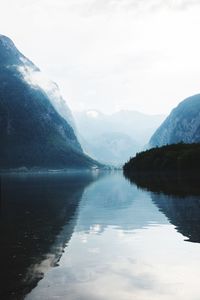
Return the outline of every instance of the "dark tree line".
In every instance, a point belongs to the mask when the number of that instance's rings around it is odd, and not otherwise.
[[[178,143],[180,144],[175,144],[158,147],[145,151],[141,152],[137,154],[126,163],[123,168],[126,175],[129,175],[140,172],[196,172],[200,171],[200,143],[190,144]]]

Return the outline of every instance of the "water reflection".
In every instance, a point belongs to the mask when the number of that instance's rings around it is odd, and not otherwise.
[[[76,222],[77,212],[77,208],[81,199],[84,189],[95,178],[89,173],[75,173],[72,175],[63,174],[45,175],[31,175],[5,176],[1,178],[1,214],[0,218],[1,260],[0,266],[1,270],[1,280],[0,299],[11,299],[15,300],[22,299],[38,282],[49,268],[57,265],[64,248],[70,239]]]
[[[149,227],[156,231],[158,226],[165,225],[168,221],[152,202],[147,193],[143,193],[124,179],[121,173],[108,175],[96,181],[85,190],[79,208],[79,213],[73,235],[71,239],[66,253],[62,256],[59,267],[49,272],[34,291],[26,297],[27,300],[46,299],[85,299],[89,300],[98,299],[132,299],[133,291],[139,289],[151,289],[152,283],[152,279],[143,274],[143,267],[140,268],[137,255],[138,249],[146,247],[145,241],[141,242],[138,238],[138,232],[145,232]],[[130,285],[127,289],[124,284]],[[146,242],[151,238],[151,233]]]
[[[158,204],[159,198],[155,199],[154,195],[159,197],[159,194],[149,192],[138,189],[136,185],[131,184],[120,174],[113,174],[101,178],[85,189],[79,207],[77,223],[67,249],[60,261],[59,267],[50,270],[34,290],[27,296],[25,300],[58,299],[63,300],[67,299],[72,300],[112,300],[117,299],[130,300],[134,299],[143,300],[195,300],[199,299],[200,289],[197,279],[200,275],[200,244],[184,243],[185,238],[180,234],[162,212]]]
[[[170,196],[162,194],[158,195],[159,194],[152,194],[151,196],[153,201],[158,207],[167,217],[171,223],[175,225],[177,230],[184,236],[185,236],[187,241],[200,243],[200,196],[190,196],[184,197],[174,196]]]
[[[75,230],[81,232],[87,233],[93,231],[100,234],[108,227],[111,226],[123,231],[127,232],[148,226],[150,223],[161,224],[166,221],[149,199],[148,194],[143,193],[134,186],[130,184],[122,177],[121,173],[118,173],[106,176],[100,179],[87,188],[80,204],[80,212]]]
[[[135,184],[140,188],[157,193],[163,193],[167,195],[177,196],[198,195],[200,196],[200,175],[196,174],[189,174],[185,173],[181,174],[173,173],[168,174],[160,173],[157,174],[153,173],[139,173],[137,174],[132,174],[131,177],[126,177],[131,183]]]
[[[171,223],[175,225],[177,230],[186,237],[186,240],[192,242],[200,242],[200,177],[196,175],[188,174],[177,175],[173,174],[168,175],[160,174],[159,176],[155,175],[144,174],[136,175],[129,180],[134,183],[139,187],[147,190],[152,192],[151,197],[153,201],[162,213],[164,213]]]
[[[43,194],[41,189],[32,199],[39,195],[44,195],[36,203],[36,209],[28,208],[32,213],[28,221],[23,217],[27,226],[22,225],[21,222],[14,222],[20,229],[20,236],[29,228],[36,228],[36,234],[40,237],[39,230],[43,232],[38,244],[39,252],[33,249],[35,241],[31,238],[28,243],[23,239],[23,247],[28,247],[26,267],[21,268],[24,273],[23,278],[27,278],[27,274],[38,274],[43,270],[44,276],[33,289],[24,285],[20,281],[20,289],[27,300],[81,300],[112,300],[116,299],[129,300],[135,299],[140,300],[199,300],[200,288],[198,281],[200,274],[200,243],[185,243],[186,236],[190,241],[198,241],[199,199],[197,185],[191,187],[178,185],[177,180],[173,181],[174,189],[168,184],[169,179],[164,179],[160,182],[150,184],[143,179],[142,190],[141,184],[135,185],[126,180],[121,173],[115,173],[107,174],[98,178],[88,185],[92,179],[83,177],[80,181],[74,178],[65,180],[52,181],[46,188]],[[30,187],[23,183],[22,204],[23,208],[31,191],[35,190],[33,182]],[[42,198],[46,199],[47,203],[39,214],[37,213]],[[17,207],[11,218],[16,219],[21,209]],[[9,230],[9,223],[7,220],[8,232],[14,240]],[[50,214],[46,212],[45,207],[49,207]],[[44,242],[46,236],[52,239]],[[59,263],[55,269],[50,266]],[[15,194],[16,187],[11,194]],[[14,199],[14,195],[7,198]],[[42,221],[37,221],[39,216]]]

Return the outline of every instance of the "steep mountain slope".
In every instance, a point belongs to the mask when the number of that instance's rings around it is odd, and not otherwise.
[[[88,154],[97,159],[104,162],[110,162],[116,165],[122,164],[137,152],[143,149],[144,145],[147,144],[150,137],[157,127],[160,125],[164,118],[162,115],[146,115],[136,111],[120,111],[111,115],[107,115],[95,110],[91,110],[87,111],[74,113],[78,130],[80,137],[81,143],[84,149]]]
[[[157,130],[151,138],[149,144],[151,147],[160,146],[167,144],[172,144],[181,142],[190,143],[196,143],[200,142],[200,93],[184,100],[174,109],[163,123]]]
[[[35,65],[19,52],[11,40],[7,37],[0,35],[0,169],[27,167],[30,168],[79,168],[91,167],[97,163],[84,154],[75,134],[73,127],[73,120],[69,109],[64,105],[64,101],[60,95],[57,85],[45,79],[44,79],[40,71]]]

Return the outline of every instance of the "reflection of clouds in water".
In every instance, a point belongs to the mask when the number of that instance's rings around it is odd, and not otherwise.
[[[72,288],[69,292],[71,297],[83,295],[86,299],[107,299],[109,294],[109,299],[122,299],[129,300],[134,298],[139,300],[172,299],[182,299],[182,291],[179,286],[183,287],[183,281],[187,286],[194,285],[195,277],[199,271],[196,267],[193,275],[193,267],[197,258],[193,257],[192,262],[188,269],[188,263],[183,260],[188,251],[186,248],[181,255],[181,245],[177,240],[175,245],[170,244],[170,238],[175,239],[179,236],[178,240],[182,242],[179,234],[175,232],[173,227],[169,225],[160,227],[150,227],[147,231],[143,229],[136,232],[139,237],[130,239],[128,245],[126,238],[124,243],[118,243],[118,250],[115,254],[115,248],[113,236],[117,236],[116,229],[110,229],[110,233],[105,231],[101,236],[96,236],[100,244],[100,252],[101,256],[97,256],[95,261],[89,250],[89,255],[84,255],[84,262],[79,262],[69,271],[77,273],[73,276],[77,281],[72,284]],[[91,234],[88,238],[88,251],[94,242]],[[189,280],[182,276],[188,271],[192,279]],[[189,299],[190,289],[186,288],[187,292],[183,299]],[[166,248],[167,258],[164,256],[163,248]],[[197,251],[195,255],[199,256]],[[145,243],[146,241],[151,243]]]
[[[79,238],[80,236],[80,241],[83,243],[87,243],[89,235],[96,235],[100,233],[101,233],[102,228],[101,225],[97,224],[90,226],[89,231],[87,232],[78,232]]]
[[[152,270],[152,266],[144,263],[137,263],[137,261],[133,262],[132,260],[132,270],[130,267],[130,260],[125,259],[121,259],[117,264],[113,266],[112,272],[119,278],[121,277],[125,283],[126,289],[126,291],[133,292],[133,290],[137,290],[144,291],[145,293],[149,290],[150,291],[154,290],[157,293],[161,293],[165,292],[165,294],[170,294],[170,292],[169,287],[163,287],[162,283],[158,281],[160,280],[154,276]]]
[[[63,269],[63,274],[65,271],[67,275],[63,275],[63,279],[57,278],[58,282],[58,290],[60,280],[67,285],[66,293],[70,299],[90,299],[107,299],[109,294],[109,299],[128,299],[126,300],[135,299],[155,299],[156,296],[162,296],[171,295],[172,293],[171,287],[166,284],[163,286],[159,279],[151,275],[153,269],[144,267],[143,264],[132,264],[132,269],[131,271],[129,261],[123,258],[118,258],[116,262],[103,262],[91,264],[87,264],[87,266],[83,266],[79,264],[78,268],[74,271],[74,266],[69,266],[65,269]],[[57,291],[57,292],[59,296],[59,291]],[[91,256],[90,251],[89,254]]]
[[[146,193],[139,191],[135,186],[131,185],[128,181],[121,177],[121,173],[114,174],[100,179],[86,190],[85,190],[83,198],[80,205],[81,213],[79,216],[76,228],[76,232],[82,232],[96,234],[100,234],[104,231],[106,227],[117,227],[119,234],[123,235],[125,234],[129,234],[131,230],[135,230],[142,227],[148,226],[149,222],[157,223],[158,224],[166,222],[165,218],[159,212],[149,199]]]
[[[87,243],[87,234],[85,233],[82,234],[82,233],[79,234],[80,238],[80,241],[83,243]]]
[[[95,224],[91,226],[90,227],[89,233],[92,234],[97,234],[101,232],[101,225],[99,224]]]
[[[88,252],[94,254],[99,254],[100,253],[100,249],[98,248],[90,248],[89,247]]]
[[[149,193],[136,190],[134,186],[126,185],[121,177],[121,185],[118,178],[111,177],[112,179],[100,180],[88,188],[84,195],[79,210],[78,223],[68,246],[67,252],[63,255],[59,267],[49,272],[29,299],[52,299],[56,296],[61,300],[68,298],[74,300],[81,299],[94,300],[114,300],[118,299],[129,300],[194,300],[199,299],[200,288],[197,281],[200,275],[199,263],[200,259],[200,245],[184,242],[184,237],[180,234],[175,229],[152,202]],[[129,201],[129,193],[124,192],[124,196],[130,204],[124,207],[115,207],[115,191],[116,183],[122,187],[129,187],[132,191],[132,201]],[[99,194],[104,188],[113,190],[112,209],[104,203],[104,193]],[[131,226],[127,226],[127,217]],[[84,223],[86,230],[81,230]],[[91,210],[93,204],[95,209]],[[87,239],[87,243],[82,242]],[[97,190],[97,199],[95,196]]]

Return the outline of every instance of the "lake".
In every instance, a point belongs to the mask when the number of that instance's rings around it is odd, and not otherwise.
[[[158,184],[142,180],[136,185],[125,178],[121,172],[101,173],[95,172],[81,172],[54,174],[27,175],[23,174],[17,175],[1,176],[1,215],[0,219],[1,253],[1,283],[0,300],[7,300],[63,300],[184,300],[200,300],[200,294],[200,193],[197,182],[196,186],[191,188],[179,180],[172,185],[167,179]]]

